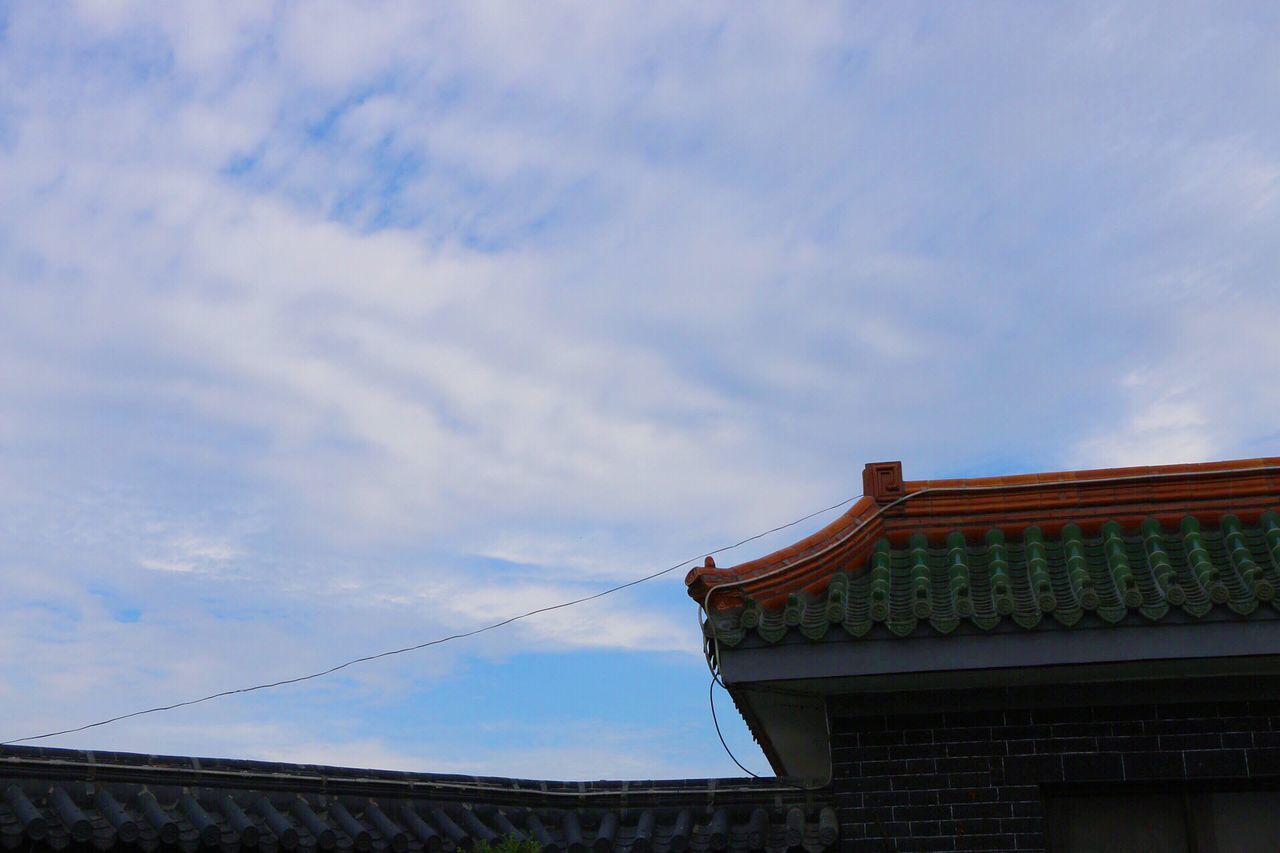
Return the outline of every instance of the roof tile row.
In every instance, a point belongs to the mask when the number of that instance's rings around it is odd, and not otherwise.
[[[1037,526],[1026,527],[1015,540],[993,527],[977,542],[954,530],[939,542],[918,532],[897,548],[887,538],[879,540],[866,563],[833,573],[821,594],[791,593],[781,607],[765,607],[749,596],[739,608],[717,612],[708,623],[708,635],[729,646],[740,644],[751,631],[768,642],[778,642],[794,630],[812,640],[824,639],[837,624],[852,638],[865,637],[878,626],[899,637],[930,629],[946,635],[965,623],[989,631],[1007,620],[1027,630],[1041,625],[1047,618],[1064,627],[1077,626],[1089,615],[1113,625],[1134,613],[1156,622],[1175,610],[1198,619],[1218,608],[1244,618],[1263,606],[1280,611],[1280,514],[1264,512],[1253,526],[1228,513],[1209,526],[1188,515],[1172,530],[1153,518],[1127,529],[1115,521],[1104,522],[1092,536],[1073,523],[1064,525],[1052,536]]]
[[[557,853],[704,853],[708,851],[824,851],[838,840],[834,810],[802,794],[785,795],[751,780],[685,780],[667,783],[563,783],[434,776],[430,774],[383,774],[387,780],[349,771],[346,781],[329,774],[304,780],[297,766],[223,762],[225,769],[213,772],[227,784],[187,784],[210,775],[197,759],[137,759],[126,765],[103,764],[89,753],[0,747],[0,847],[59,851],[71,846],[90,846],[99,850],[126,849],[200,851],[357,851],[361,853],[447,853],[512,836]]]

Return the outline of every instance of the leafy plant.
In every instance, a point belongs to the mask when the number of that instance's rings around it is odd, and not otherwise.
[[[507,835],[493,842],[481,841],[473,846],[472,853],[541,853],[541,847],[535,840],[527,838],[522,840],[513,835]]]

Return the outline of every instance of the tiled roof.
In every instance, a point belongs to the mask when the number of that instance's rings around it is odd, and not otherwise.
[[[737,646],[752,630],[767,642],[781,641],[792,629],[815,641],[834,632],[857,638],[880,628],[900,637],[927,630],[950,634],[963,624],[989,631],[1007,622],[1029,630],[1047,620],[1067,628],[1092,619],[1114,624],[1136,615],[1155,622],[1174,612],[1199,619],[1215,609],[1238,616],[1249,616],[1261,607],[1280,611],[1280,516],[1269,511],[1254,525],[1246,526],[1234,515],[1223,516],[1217,527],[1204,528],[1194,516],[1186,516],[1176,530],[1165,529],[1155,518],[1130,531],[1113,521],[1104,522],[1096,535],[1086,536],[1078,525],[1067,524],[1049,538],[1039,526],[1028,527],[1012,542],[996,527],[975,543],[956,530],[940,541],[915,533],[904,547],[893,548],[889,539],[879,540],[866,566],[855,572],[835,572],[822,594],[791,594],[783,607],[766,609],[749,597],[744,607],[716,614],[715,632],[722,645]]]
[[[510,835],[535,840],[544,850],[571,853],[701,853],[705,851],[824,851],[838,840],[834,810],[813,793],[781,788],[775,780],[742,779],[575,783],[361,770],[254,762],[96,753],[0,746],[0,845],[9,849],[157,849],[236,851],[390,851],[394,853],[448,852]]]
[[[730,570],[709,566],[689,573],[690,595],[709,602],[714,635],[722,645],[737,645],[753,632],[767,642],[779,642],[793,631],[814,640],[835,636],[856,638],[879,632],[900,636],[962,629],[994,630],[1005,624],[1025,628],[1181,618],[1243,617],[1280,611],[1280,514],[1280,459],[1265,459],[1157,469],[1126,469],[963,481],[902,482],[897,463],[867,466],[867,496],[836,523],[788,549]]]

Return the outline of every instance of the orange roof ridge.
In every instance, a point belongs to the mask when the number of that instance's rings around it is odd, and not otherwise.
[[[1280,504],[1280,456],[1214,462],[1054,472],[973,478],[903,481],[901,462],[868,463],[863,470],[864,496],[839,518],[793,545],[734,567],[716,568],[713,561],[688,573],[686,582],[690,596],[702,604],[712,601],[715,610],[740,606],[748,596],[770,607],[795,592],[820,592],[835,571],[862,568],[879,538],[905,539],[914,533],[940,537],[958,529],[976,537],[997,526],[1012,534],[1034,524],[1055,529],[1072,522],[1088,529],[1108,520],[1136,524],[1146,517],[1175,519],[1193,513],[1257,514]]]

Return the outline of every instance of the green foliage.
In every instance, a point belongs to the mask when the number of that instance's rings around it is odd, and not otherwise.
[[[493,842],[480,841],[473,846],[472,853],[541,853],[541,846],[531,838],[522,840],[513,835],[507,835]]]

